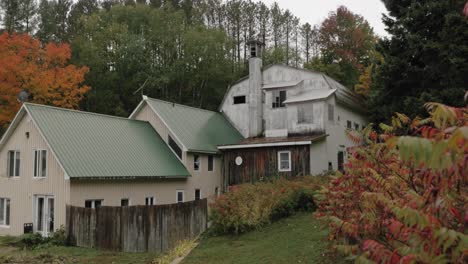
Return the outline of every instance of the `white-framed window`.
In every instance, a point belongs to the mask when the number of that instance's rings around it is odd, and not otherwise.
[[[195,171],[199,171],[201,166],[201,162],[200,157],[199,155],[194,155],[193,158],[193,166],[195,167],[193,167]]]
[[[43,178],[47,177],[47,150],[39,150],[39,149],[34,151],[34,170],[33,168],[34,174],[32,175],[36,178]]]
[[[291,171],[291,152],[289,151],[279,151],[278,154],[278,170],[281,172],[286,172]]]
[[[9,151],[8,152],[7,171],[8,178],[9,177],[19,177],[20,175],[20,151],[15,150],[11,150]]]
[[[214,156],[212,155],[208,155],[208,171],[213,171],[214,169]]]
[[[334,105],[330,104],[327,104],[328,108],[328,121],[334,121]]]
[[[286,101],[287,97],[287,92],[284,90],[276,90],[272,92],[272,108],[280,108],[285,107],[284,101]]]
[[[93,209],[101,207],[102,205],[103,200],[97,199],[93,200],[86,200],[85,203],[85,208],[93,208]]]
[[[201,198],[201,193],[200,189],[195,189],[195,200],[200,200]]]
[[[154,205],[155,205],[155,197],[146,197],[145,200],[145,205],[149,206]]]
[[[126,207],[130,206],[130,199],[128,198],[124,198],[122,199],[121,200],[121,207]]]
[[[347,129],[352,129],[352,122],[348,120],[347,121]]]
[[[355,130],[359,130],[359,124],[358,123],[354,123],[354,128]]]
[[[6,198],[0,198],[0,226],[2,226],[6,227],[10,226],[10,199]]]
[[[176,193],[176,202],[179,203],[183,203],[185,201],[184,196],[184,190],[177,190]]]

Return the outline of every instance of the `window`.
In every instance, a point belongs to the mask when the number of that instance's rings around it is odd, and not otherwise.
[[[233,99],[234,102],[232,102],[236,105],[237,104],[245,104],[246,102],[246,96],[234,96]]]
[[[289,151],[282,151],[278,152],[278,168],[280,172],[284,172],[291,171],[291,152]]]
[[[200,189],[195,189],[195,200],[200,200],[201,198],[201,194]]]
[[[213,155],[209,155],[208,158],[208,171],[213,171],[214,169],[214,157]]]
[[[304,105],[298,106],[297,110],[298,116],[298,124],[313,124],[313,105],[311,104],[308,104]]]
[[[328,121],[334,121],[334,106],[332,104],[328,104]]]
[[[343,151],[339,151],[338,154],[338,170],[342,172],[344,171],[344,153]]]
[[[149,206],[150,205],[155,205],[155,198],[153,197],[146,197],[145,200],[145,205]]]
[[[194,169],[195,171],[199,171],[200,169],[200,156],[198,155],[194,155],[194,162],[193,160]]]
[[[359,130],[359,124],[355,123],[354,122],[354,126],[355,130]]]
[[[285,107],[284,101],[286,100],[286,91],[279,91],[277,90],[272,92],[272,108],[278,108]]]
[[[10,226],[10,199],[4,198],[0,198],[0,226]]]
[[[7,165],[8,177],[19,177],[20,175],[20,152],[18,151],[8,151],[8,161]]]
[[[181,160],[182,158],[182,151],[180,147],[178,145],[172,138],[173,137],[168,136],[168,141],[169,145],[171,148],[176,154]]]
[[[121,205],[122,207],[126,207],[130,205],[129,199],[125,198],[126,199],[121,199]]]
[[[352,129],[352,122],[348,120],[347,123],[347,127],[348,129]]]
[[[46,177],[47,175],[47,151],[45,150],[35,150],[34,153],[34,177],[39,177],[37,178]]]
[[[182,190],[178,190],[177,189],[176,194],[177,203],[183,203],[184,201],[184,191]]]
[[[86,200],[85,203],[85,208],[94,208],[92,209],[98,208],[102,206],[102,201],[104,200]]]

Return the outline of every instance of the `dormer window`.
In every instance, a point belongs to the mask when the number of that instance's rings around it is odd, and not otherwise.
[[[241,104],[245,104],[246,102],[246,97],[245,95],[243,96],[234,96],[233,99],[233,103],[234,105]]]
[[[272,108],[278,108],[285,107],[284,101],[286,101],[286,97],[287,97],[286,91],[282,90],[276,90],[272,92]]]

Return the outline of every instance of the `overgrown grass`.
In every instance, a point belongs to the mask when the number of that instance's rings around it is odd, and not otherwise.
[[[169,264],[173,262],[176,259],[184,257],[187,254],[197,245],[195,241],[189,240],[184,240],[186,241],[182,241],[179,245],[169,252],[155,259],[152,263],[153,264]]]
[[[308,213],[301,213],[278,221],[259,230],[253,231],[237,236],[228,236],[208,237],[201,240],[199,245],[190,253],[183,263],[188,264],[233,263],[267,263],[271,264],[278,263],[338,263],[342,262],[329,252],[329,244],[327,240],[327,231],[321,229],[321,224]]]
[[[74,247],[52,246],[41,247],[31,250],[23,250],[17,247],[11,246],[18,242],[18,237],[0,237],[0,263],[8,263],[41,264],[56,263],[99,264],[105,264],[109,263],[120,264],[150,263],[160,255],[153,253],[124,253],[116,252],[100,251],[93,249],[89,249]]]

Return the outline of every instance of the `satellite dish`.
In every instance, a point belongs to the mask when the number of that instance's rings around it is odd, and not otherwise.
[[[21,91],[18,95],[18,99],[17,97],[18,102],[24,103],[28,101],[29,97],[29,95],[27,91],[25,90]]]

